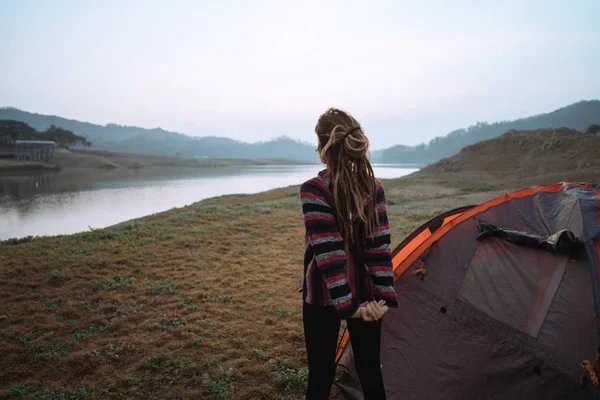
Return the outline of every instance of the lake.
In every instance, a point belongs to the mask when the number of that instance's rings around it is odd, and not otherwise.
[[[319,165],[297,166],[270,166],[208,169],[189,174],[150,176],[132,174],[117,177],[105,176],[91,179],[71,177],[62,174],[24,175],[0,175],[0,240],[27,236],[69,234],[96,228],[102,228],[125,221],[183,206],[208,198],[229,194],[252,194],[276,188],[299,184],[316,175],[323,167]],[[373,164],[376,176],[383,179],[400,177],[416,171],[415,167],[389,164]]]

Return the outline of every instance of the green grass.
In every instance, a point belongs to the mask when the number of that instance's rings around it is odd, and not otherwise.
[[[155,323],[155,327],[156,327],[163,330],[169,330],[173,328],[185,325],[185,321],[179,317],[175,317],[171,318],[163,319],[160,320]]]
[[[175,291],[176,285],[172,280],[165,279],[161,279],[151,284],[150,288],[150,292],[152,295],[156,295],[168,293],[172,293]]]
[[[48,330],[43,330],[38,328],[34,328],[30,330],[19,336],[19,340],[23,343],[35,343],[41,341],[54,335],[54,331]]]
[[[129,386],[131,386],[135,385],[141,381],[142,379],[142,378],[138,376],[133,375],[131,376],[127,376],[129,377],[125,378],[124,383]]]
[[[44,303],[44,307],[51,310],[57,309],[61,307],[66,301],[66,299],[64,299],[60,298],[62,299],[46,300]]]
[[[200,308],[199,308],[198,304],[195,304],[195,299],[183,297],[179,299],[180,302],[186,306],[185,309],[190,312],[198,312]]]
[[[276,316],[280,318],[288,316],[295,316],[300,317],[301,315],[301,310],[298,308],[289,308],[289,309],[279,306],[275,306],[271,305],[267,310],[267,314]]]
[[[180,373],[183,371],[192,371],[196,365],[193,358],[190,354],[184,355],[178,354],[174,354],[170,352],[159,352],[151,355],[145,358],[139,369],[151,371],[156,374],[164,374],[171,375],[174,373]]]
[[[501,188],[500,186],[487,183],[488,182],[468,181],[452,181],[442,180],[434,182],[437,184],[451,189],[456,189],[459,194],[466,194],[487,192]]]
[[[99,326],[91,324],[88,328],[82,329],[71,334],[70,338],[76,341],[85,341],[97,331],[99,330]]]
[[[59,387],[44,390],[40,393],[34,396],[34,400],[83,400],[87,397],[91,395],[95,394],[95,390],[82,384],[79,388]]]
[[[261,293],[263,294],[259,295],[257,299],[261,301],[264,301],[270,298],[271,297],[270,293]]]
[[[163,372],[176,366],[175,360],[170,353],[163,352],[151,355],[145,359],[141,367],[143,369],[152,371],[157,372]]]
[[[104,351],[104,354],[109,357],[116,359],[118,359],[120,354],[123,350],[125,345],[125,343],[121,342],[123,343],[109,343],[106,347]]]
[[[231,397],[234,393],[234,386],[233,382],[234,376],[233,368],[229,368],[227,371],[221,370],[221,373],[219,377],[215,379],[211,378],[209,374],[203,374],[202,379],[202,383],[205,390],[208,394],[220,395],[222,397]]]
[[[70,346],[66,344],[58,344],[52,347],[33,347],[31,350],[34,359],[37,360],[50,357],[60,357],[64,356],[68,354],[70,350]]]
[[[232,299],[231,297],[227,295],[220,296],[218,295],[208,294],[203,296],[203,301],[205,302],[226,303],[231,301]],[[219,281],[218,278],[217,281]]]
[[[21,382],[10,387],[7,392],[7,399],[23,399],[27,395],[36,391],[38,386],[25,382]]]
[[[112,278],[106,278],[103,282],[103,288],[106,290],[118,290],[123,288],[123,287],[132,283],[132,279],[130,278],[125,278],[118,276],[116,276]]]
[[[285,386],[285,390],[294,389],[299,389],[303,391],[306,389],[308,382],[308,368],[303,368],[296,370],[290,366],[288,360],[278,361],[280,360],[270,359],[267,363],[269,367],[273,372],[273,373]]]
[[[123,311],[124,312],[127,314],[134,314],[138,313],[141,307],[140,306],[136,301],[133,301],[128,304],[129,305],[124,306]]]
[[[198,312],[199,310],[199,306],[196,304],[195,304],[188,306],[186,309],[187,311],[192,312]]]

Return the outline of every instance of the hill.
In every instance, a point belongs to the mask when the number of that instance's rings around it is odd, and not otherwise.
[[[466,147],[454,156],[446,158],[424,168],[416,174],[422,177],[433,176],[443,176],[447,179],[453,177],[464,179],[484,179],[496,181],[511,181],[545,183],[560,180],[585,180],[593,182],[600,182],[600,136],[587,134],[566,128],[557,129],[541,129],[529,131],[510,131],[500,137],[480,142]]]
[[[512,121],[504,121],[491,124],[481,122],[467,128],[455,130],[443,137],[436,137],[426,144],[425,143],[415,146],[396,145],[381,152],[378,157],[374,157],[374,161],[387,162],[424,163],[433,163],[441,159],[455,154],[466,146],[485,140],[491,139],[499,136],[510,130],[531,130],[547,128],[558,128],[565,127],[581,131],[585,131],[590,125],[600,123],[600,100],[583,101],[561,108],[552,112]]]
[[[230,158],[251,159],[267,159],[275,157],[314,163],[318,161],[313,145],[300,142],[284,136],[270,141],[251,143],[213,136],[199,137],[193,137],[179,133],[167,131],[160,128],[148,129],[132,126],[125,126],[113,124],[101,125],[53,116],[32,113],[13,108],[0,108],[0,120],[6,120],[10,119],[24,122],[41,132],[53,125],[69,130],[90,140],[93,144],[91,149],[121,153],[132,153],[171,156],[178,154],[185,157]]]

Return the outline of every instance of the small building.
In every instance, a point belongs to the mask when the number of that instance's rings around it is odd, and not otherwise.
[[[55,156],[56,148],[56,143],[52,141],[18,140],[15,140],[15,158],[20,161],[37,161],[50,159]]]

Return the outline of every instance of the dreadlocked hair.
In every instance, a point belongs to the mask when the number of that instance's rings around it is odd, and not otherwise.
[[[357,218],[363,221],[365,228],[361,239],[363,243],[370,236],[379,224],[376,200],[376,184],[373,169],[369,159],[369,142],[361,126],[350,114],[335,108],[329,108],[319,119],[315,128],[319,143],[318,150],[321,161],[327,166],[332,181],[336,218],[344,243],[347,253],[354,240],[352,219]]]

